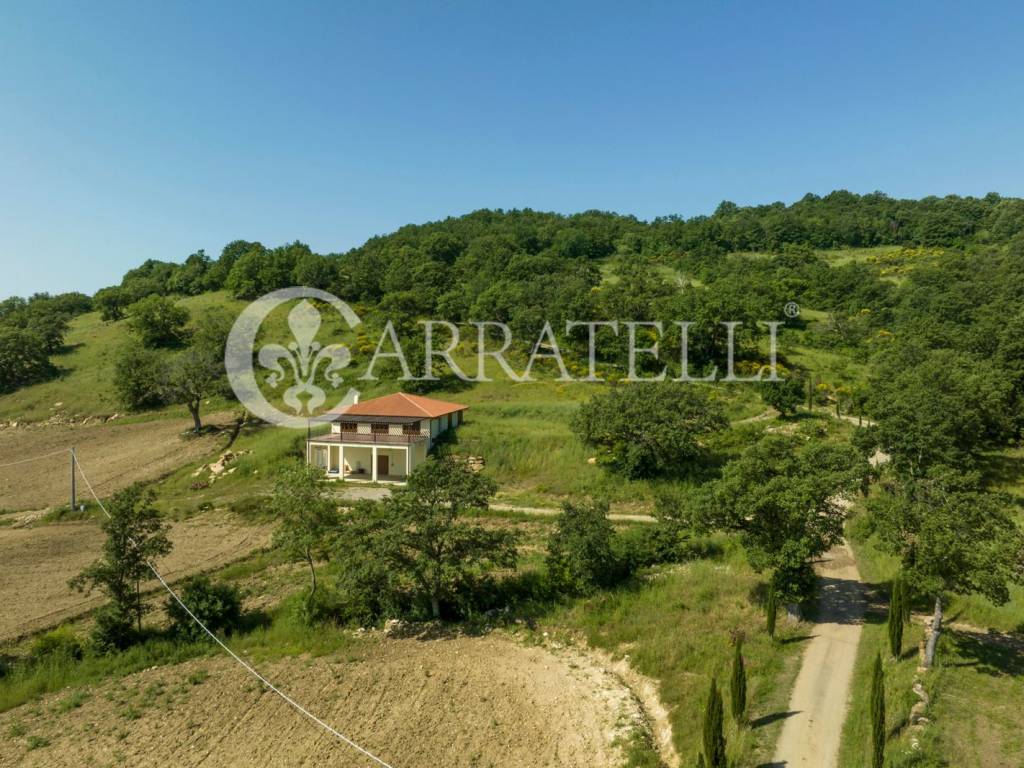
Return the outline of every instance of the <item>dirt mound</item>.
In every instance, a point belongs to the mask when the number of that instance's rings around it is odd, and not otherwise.
[[[0,465],[48,454],[75,446],[80,461],[97,491],[102,497],[135,482],[155,479],[185,464],[209,455],[224,441],[213,434],[194,439],[185,439],[181,436],[191,427],[191,420],[163,419],[146,422],[123,424],[113,422],[99,424],[8,429],[0,431]],[[37,509],[48,505],[67,504],[69,491],[70,458],[67,454],[0,469],[0,509]],[[207,421],[224,427],[230,420],[230,414],[218,414]],[[79,496],[84,501],[88,495],[85,484],[79,480]]]
[[[33,528],[0,527],[0,560],[3,576],[0,580],[0,605],[6,606],[0,617],[0,641],[12,639],[53,625],[102,604],[105,599],[97,595],[89,597],[68,588],[68,580],[100,555],[104,535],[97,524],[87,522],[44,525]],[[157,565],[170,581],[235,560],[254,550],[269,545],[272,527],[243,525],[227,514],[211,513],[173,524],[169,533],[175,549]]]
[[[616,742],[643,719],[632,693],[617,677],[575,651],[524,646],[500,634],[482,638],[363,640],[343,657],[285,660],[265,665],[267,676],[325,720],[396,768],[456,768],[460,766],[598,768],[621,765],[624,756]],[[324,765],[373,766],[371,761],[311,724],[225,659],[217,658],[147,671],[78,695],[78,708],[68,707],[72,691],[0,715],[0,732],[9,733],[13,724],[22,737],[0,740],[0,766],[68,766],[122,764],[137,766],[319,766]]]

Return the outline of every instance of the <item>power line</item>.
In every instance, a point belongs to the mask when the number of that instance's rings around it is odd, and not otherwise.
[[[210,638],[251,675],[298,712],[352,748],[370,759],[383,768],[393,768],[389,764],[352,740],[315,715],[278,688],[262,675],[252,666],[238,655],[202,622],[189,608],[169,585],[151,562],[147,560],[146,565],[175,602],[181,607]],[[109,519],[111,515],[94,490],[78,459],[74,456],[74,461],[88,489],[100,508]],[[136,542],[131,542],[137,546]]]
[[[35,457],[28,458],[13,462],[2,464],[0,464],[0,469],[2,469],[45,459],[51,458],[55,456],[68,453],[70,449],[61,449],[61,450]]]

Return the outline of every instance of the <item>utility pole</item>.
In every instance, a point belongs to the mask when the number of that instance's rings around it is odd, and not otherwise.
[[[70,509],[73,513],[76,509],[76,456],[75,449],[73,446],[70,450],[71,461],[70,468]]]

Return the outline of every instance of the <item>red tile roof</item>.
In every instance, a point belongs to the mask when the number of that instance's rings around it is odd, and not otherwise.
[[[405,393],[395,393],[332,410],[333,414],[391,417],[422,418],[436,418],[452,413],[465,410],[468,406]]]

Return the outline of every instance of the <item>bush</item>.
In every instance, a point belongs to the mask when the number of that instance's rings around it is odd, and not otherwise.
[[[615,533],[607,517],[609,506],[604,500],[580,503],[566,502],[548,542],[547,566],[551,582],[558,590],[572,594],[589,594],[597,588],[610,586],[623,577],[623,562],[613,546]]]
[[[314,591],[304,591],[297,605],[297,616],[303,625],[312,626],[328,622],[339,622],[344,612],[342,597],[338,591],[325,585],[321,585]]]
[[[134,644],[138,638],[135,619],[131,612],[123,609],[113,602],[104,606],[96,612],[95,618],[96,622],[92,632],[91,641],[93,646],[98,652],[105,653],[116,650],[122,650]]]
[[[29,653],[29,658],[36,663],[53,660],[62,661],[76,661],[81,659],[83,654],[82,644],[70,627],[62,626],[40,636],[33,644]]]
[[[229,633],[239,626],[241,618],[241,600],[238,590],[229,584],[213,583],[207,576],[197,576],[187,581],[180,593],[181,600],[210,631],[216,633]],[[167,602],[167,612],[172,622],[172,632],[179,637],[190,640],[199,640],[206,636],[203,631],[175,599],[169,598]]]

